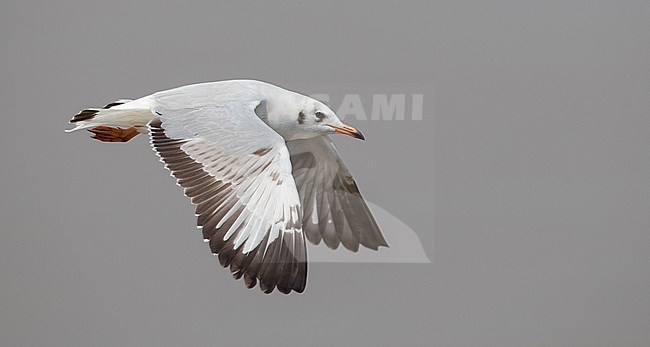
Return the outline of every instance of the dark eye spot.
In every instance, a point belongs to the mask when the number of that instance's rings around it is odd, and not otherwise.
[[[306,116],[304,113],[305,112],[300,111],[302,112],[299,112],[298,121],[299,124],[303,124],[305,120]]]
[[[315,115],[318,119],[317,118],[317,122],[321,122],[326,116],[323,112],[319,111],[317,111],[316,110]]]

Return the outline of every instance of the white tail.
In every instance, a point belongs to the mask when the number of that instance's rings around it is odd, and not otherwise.
[[[134,127],[144,127],[154,117],[145,99],[139,99],[134,101],[128,100],[118,100],[103,107],[105,108],[91,108],[82,110],[69,121],[77,126],[71,129],[65,131],[70,132],[83,129],[93,128],[98,126],[121,127],[127,128]]]

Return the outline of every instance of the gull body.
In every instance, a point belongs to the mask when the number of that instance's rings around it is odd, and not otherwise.
[[[339,133],[362,139],[363,135],[353,127],[343,124],[331,109],[317,100],[264,82],[252,80],[231,80],[190,85],[159,92],[134,100],[119,100],[100,108],[81,110],[70,122],[76,125],[71,131],[87,129],[94,134],[93,138],[106,142],[126,142],[139,133],[149,134],[153,148],[197,208],[198,226],[203,232],[204,239],[224,267],[229,267],[235,279],[243,277],[249,289],[258,283],[266,294],[276,289],[284,293],[301,292],[305,289],[307,270],[306,239],[316,245],[322,241],[329,247],[335,249],[341,244],[352,251],[357,251],[360,244],[372,249],[387,245],[354,180],[340,158],[328,134]]]

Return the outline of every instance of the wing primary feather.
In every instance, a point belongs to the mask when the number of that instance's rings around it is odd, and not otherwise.
[[[345,248],[352,251],[358,251],[359,243],[365,247],[376,250],[382,246],[388,246],[373,216],[360,193],[356,183],[345,166],[329,136],[325,135],[309,139],[288,141],[287,146],[290,152],[293,169],[292,173],[295,179],[303,208],[303,230],[308,240],[314,244],[319,244],[321,240],[325,243],[327,247],[335,249],[342,243]]]
[[[263,292],[270,293],[276,288],[281,292],[303,291],[306,283],[306,255],[304,235],[300,229],[302,217],[299,198],[291,172],[289,157],[283,140],[263,123],[253,124],[257,131],[264,131],[266,135],[259,134],[245,140],[240,132],[221,131],[218,136],[207,125],[218,127],[232,126],[228,122],[238,118],[234,116],[219,118],[206,110],[194,109],[179,113],[175,110],[161,107],[157,112],[162,117],[149,123],[151,145],[196,208],[197,225],[222,266],[229,268],[235,279],[243,278],[246,286],[250,288],[258,285]],[[271,145],[255,145],[256,141],[267,138],[273,140]],[[210,111],[219,113],[230,109],[224,106]],[[247,122],[238,126],[252,126]],[[222,123],[214,123],[217,117]]]

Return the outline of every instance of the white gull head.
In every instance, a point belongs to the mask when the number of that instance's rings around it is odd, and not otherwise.
[[[259,116],[266,121],[269,126],[282,136],[287,141],[301,139],[306,139],[325,134],[339,133],[351,136],[365,141],[363,134],[358,130],[348,125],[344,124],[330,108],[321,102],[312,98],[276,87],[278,90],[268,96],[266,104],[260,109],[256,110]]]

